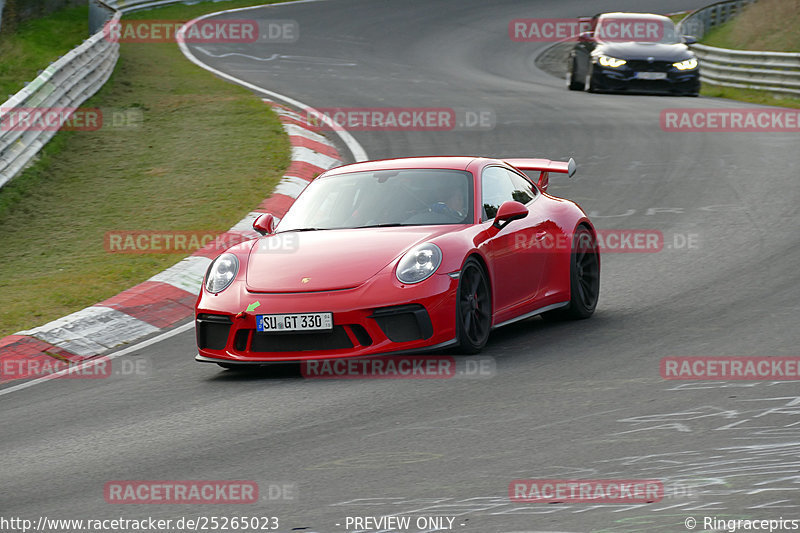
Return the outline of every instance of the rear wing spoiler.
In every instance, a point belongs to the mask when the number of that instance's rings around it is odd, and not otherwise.
[[[577,165],[573,158],[566,162],[562,161],[556,161],[545,159],[540,159],[517,158],[503,160],[510,165],[520,170],[525,171],[555,172],[568,174],[570,178],[576,173]]]
[[[577,165],[574,159],[570,158],[568,162],[560,161],[555,161],[547,159],[519,158],[503,160],[508,164],[523,172],[531,178],[535,180],[540,189],[546,191],[549,180],[549,172],[564,173],[571,177],[576,173]],[[539,172],[538,180],[530,174],[533,172]]]

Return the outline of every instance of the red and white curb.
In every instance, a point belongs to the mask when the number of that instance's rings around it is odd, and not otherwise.
[[[76,363],[102,354],[120,345],[127,344],[173,326],[193,316],[195,304],[203,277],[210,263],[221,251],[212,243],[146,281],[111,298],[41,326],[0,339],[0,383],[16,379],[38,376],[19,371],[11,375],[3,370],[10,365],[16,369],[48,367],[57,359],[65,364]],[[265,99],[277,112],[292,144],[291,164],[271,195],[221,237],[237,237],[235,242],[259,236],[252,228],[252,221],[264,212],[270,212],[281,219],[302,190],[319,174],[342,163],[340,154],[330,141],[315,131],[300,114],[284,106]]]

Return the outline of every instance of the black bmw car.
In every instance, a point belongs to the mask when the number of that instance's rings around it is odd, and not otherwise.
[[[659,15],[639,13],[606,13],[594,16],[590,22],[590,31],[582,32],[569,56],[567,78],[568,87],[572,90],[623,92],[682,94],[696,97],[700,88],[700,76],[697,58],[687,45],[695,42],[694,38],[681,36],[670,19]]]

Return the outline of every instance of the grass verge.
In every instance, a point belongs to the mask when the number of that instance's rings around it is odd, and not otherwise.
[[[704,96],[724,98],[756,104],[800,109],[800,98],[796,98],[779,96],[769,92],[751,89],[745,89],[719,86],[703,83],[701,89],[700,93]]]
[[[705,45],[729,49],[792,52],[800,51],[800,0],[762,0],[748,6],[737,16],[724,24],[710,30],[701,41]],[[794,108],[800,108],[800,97],[789,97],[758,90],[724,87],[703,83],[700,93],[705,96],[720,97],[757,104]]]
[[[668,19],[669,18],[676,24],[679,22],[689,14],[689,11],[686,11],[677,13],[669,15],[668,14]]]
[[[23,88],[27,82],[31,81],[51,63],[79,44],[88,37],[88,6],[64,9],[44,18],[31,20],[21,23],[13,33],[0,33],[0,102],[4,102],[11,96]]]
[[[703,37],[702,42],[710,46],[733,49],[786,52],[800,52],[800,0],[760,0],[757,2],[746,6],[739,15],[726,23],[712,29]]]
[[[174,43],[166,44],[122,44],[119,62],[109,82],[82,107],[99,107],[107,118],[109,110],[117,110],[141,119],[116,127],[107,124],[95,131],[59,132],[43,151],[39,161],[0,190],[0,336],[37,326],[105,299],[144,280],[177,262],[182,256],[173,254],[114,254],[104,251],[104,234],[111,230],[202,230],[225,231],[268,195],[290,162],[290,144],[275,113],[249,91],[223,81],[187,61]],[[226,8],[265,3],[261,0],[207,3],[190,6],[175,6],[135,15],[139,18],[182,20]]]

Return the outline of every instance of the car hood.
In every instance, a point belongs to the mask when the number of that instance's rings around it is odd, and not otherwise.
[[[646,42],[623,42],[621,43],[604,43],[596,47],[595,52],[627,60],[647,60],[652,57],[655,61],[681,61],[695,56],[685,44],[680,43],[674,44],[652,43]]]
[[[246,287],[250,292],[307,292],[348,289],[361,285],[417,243],[424,242],[438,235],[451,231],[460,226],[420,226],[411,227],[323,230],[304,232],[285,232],[259,238],[257,243],[251,248],[246,273]]]

